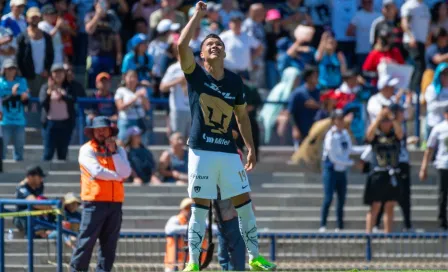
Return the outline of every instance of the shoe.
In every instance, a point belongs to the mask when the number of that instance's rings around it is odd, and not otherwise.
[[[183,272],[184,271],[200,271],[200,268],[198,264],[190,263],[184,268]]]
[[[337,233],[341,232],[341,229],[340,228],[336,228],[335,231],[335,233]]]
[[[379,228],[376,226],[375,225],[372,229],[372,233],[379,233]]]
[[[323,233],[326,232],[326,228],[327,227],[323,226],[319,228],[318,231],[319,233]]]
[[[276,266],[274,263],[269,262],[261,256],[259,256],[251,261],[250,261],[249,265],[252,271],[271,271],[275,270]]]

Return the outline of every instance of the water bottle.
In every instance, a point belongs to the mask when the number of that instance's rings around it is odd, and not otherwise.
[[[10,241],[14,239],[14,234],[12,229],[9,229],[8,232],[7,236],[7,240]]]

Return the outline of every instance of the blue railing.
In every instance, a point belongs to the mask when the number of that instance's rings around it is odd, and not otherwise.
[[[22,205],[27,206],[27,210],[32,210],[32,205],[42,205],[55,206],[59,209],[62,209],[62,202],[59,200],[37,200],[33,201],[29,200],[7,199],[0,199],[0,214],[4,213],[5,211],[4,205]],[[31,272],[33,271],[34,264],[33,251],[33,240],[34,236],[33,221],[35,220],[32,215],[27,215],[27,227],[28,249],[28,271]],[[56,225],[57,235],[56,239],[57,249],[57,272],[63,272],[62,259],[63,246],[62,237],[62,215],[57,213],[57,221]],[[0,216],[0,272],[5,272],[5,251],[4,228],[4,218]]]

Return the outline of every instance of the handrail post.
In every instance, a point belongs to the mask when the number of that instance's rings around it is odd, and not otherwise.
[[[63,263],[63,250],[62,233],[63,229],[62,228],[62,214],[58,212],[57,217],[57,229],[56,227],[57,233],[57,271],[59,272],[63,272],[62,261]],[[62,201],[60,201],[57,206],[60,211],[63,212],[63,206]]]
[[[366,239],[367,239],[366,244],[366,257],[365,257],[367,262],[370,262],[372,258],[371,240],[372,239],[370,234],[367,234]]]
[[[84,125],[85,119],[84,108],[84,104],[78,102],[78,129],[79,145],[83,145],[84,143]]]
[[[33,225],[33,219],[31,215],[28,215],[27,218],[27,227],[28,247],[28,270],[29,272],[33,272],[33,266],[34,268],[33,259],[33,240],[34,236]],[[27,210],[30,211],[31,211],[32,207],[29,203],[27,206]]]
[[[270,254],[271,261],[275,261],[276,259],[276,240],[275,235],[271,235],[271,239]]]
[[[4,218],[2,217],[0,217],[0,272],[5,272],[5,253],[4,230]],[[0,214],[4,212],[4,207],[2,202],[0,202]]]

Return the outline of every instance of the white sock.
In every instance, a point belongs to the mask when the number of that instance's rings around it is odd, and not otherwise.
[[[189,259],[189,263],[199,264],[199,257],[201,252],[203,239],[205,234],[206,224],[206,219],[209,209],[209,207],[204,206],[196,204],[193,204],[191,208],[191,217],[189,221],[188,232],[188,237]]]
[[[258,241],[256,221],[252,206],[251,199],[249,201],[239,206],[235,207],[237,211],[239,218],[239,223],[240,231],[248,251],[249,257],[249,261],[253,260],[253,259],[258,257],[259,253]]]

